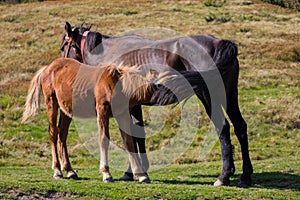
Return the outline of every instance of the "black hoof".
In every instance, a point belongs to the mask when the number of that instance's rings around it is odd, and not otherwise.
[[[242,175],[238,184],[239,187],[251,187],[252,185],[252,181],[251,177],[247,177]]]
[[[123,176],[118,180],[122,181],[134,181],[134,177],[133,173],[125,172]]]

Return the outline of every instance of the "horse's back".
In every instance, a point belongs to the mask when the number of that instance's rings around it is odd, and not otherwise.
[[[135,65],[143,65],[152,64],[155,68],[155,65],[162,70],[166,70],[166,68],[161,68],[163,65],[171,67],[177,70],[191,70],[193,65],[200,67],[199,62],[204,69],[207,70],[204,66],[209,66],[215,52],[215,44],[221,40],[210,35],[201,34],[201,35],[184,36],[161,40],[150,39],[132,35],[130,36],[114,37],[102,42],[105,47],[101,58],[101,62],[111,62],[116,64]],[[195,55],[196,60],[193,58],[189,60],[191,55]],[[200,57],[202,60],[198,61]],[[204,59],[206,59],[203,65]]]
[[[93,54],[87,52],[88,56],[86,56],[88,64],[105,63],[113,63],[117,65],[151,65],[158,71],[166,71],[168,66],[179,71],[191,70],[204,71],[213,70],[220,67],[225,67],[235,59],[237,50],[236,45],[231,40],[225,40],[206,34],[197,34],[199,35],[183,36],[160,40],[151,39],[139,36],[140,35],[128,35],[103,38],[102,43],[98,45],[101,50],[99,54]]]
[[[44,85],[43,89],[45,94],[49,97],[55,94],[59,106],[64,113],[70,117],[76,116],[84,118],[89,117],[94,117],[96,116],[95,112],[94,87],[102,68],[94,67],[83,64],[73,59],[65,58],[58,58],[51,63],[46,69],[42,77],[42,81]]]

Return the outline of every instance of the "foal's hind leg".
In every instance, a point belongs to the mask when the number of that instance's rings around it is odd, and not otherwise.
[[[235,92],[232,93],[231,96],[228,96],[227,107],[227,113],[234,127],[234,131],[239,141],[241,147],[243,162],[243,173],[240,179],[239,185],[242,186],[251,186],[252,182],[251,175],[253,173],[253,169],[250,158],[249,153],[248,144],[247,129],[247,125],[241,114],[238,103],[238,101],[237,86]]]
[[[207,113],[211,119],[215,126],[221,145],[222,156],[223,166],[222,173],[218,178],[218,179],[214,184],[214,186],[230,185],[230,176],[231,176],[235,173],[235,168],[233,160],[233,155],[231,142],[230,137],[230,130],[229,132],[230,127],[229,124],[224,115],[221,104],[217,102],[213,102],[211,105],[210,94],[206,91],[202,91],[204,92],[200,94],[196,94],[198,97],[202,102],[205,108]]]
[[[63,176],[61,170],[60,164],[58,156],[57,147],[58,133],[57,122],[58,108],[58,104],[57,100],[55,96],[51,94],[47,95],[46,91],[45,93],[44,91],[45,96],[45,100],[47,112],[49,123],[49,135],[51,148],[52,156],[52,169],[54,172],[54,173],[53,177],[56,179],[62,178]]]
[[[68,154],[66,140],[67,140],[68,132],[69,127],[72,119],[66,115],[61,111],[60,114],[58,129],[58,143],[60,159],[61,159],[62,169],[63,170],[67,173],[67,177],[70,178],[74,179],[78,179],[78,177],[75,171],[72,169]]]

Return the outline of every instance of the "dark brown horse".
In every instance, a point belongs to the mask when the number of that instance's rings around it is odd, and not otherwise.
[[[183,77],[179,74],[171,71],[160,73],[153,73],[149,70],[142,69],[137,67],[117,67],[111,64],[107,65],[101,64],[96,67],[85,65],[73,59],[65,58],[60,58],[55,60],[48,66],[41,68],[32,79],[29,89],[22,121],[24,122],[31,116],[38,113],[40,106],[41,93],[44,97],[49,123],[49,132],[52,155],[52,168],[54,172],[54,178],[62,178],[62,170],[67,172],[68,177],[76,176],[71,167],[67,165],[68,160],[64,160],[69,156],[59,156],[67,153],[66,142],[69,126],[69,121],[74,117],[84,118],[97,117],[97,121],[99,130],[99,139],[101,156],[100,167],[103,177],[103,182],[110,182],[113,180],[109,170],[108,160],[109,134],[109,117],[115,117],[119,125],[125,148],[129,154],[130,164],[134,174],[140,182],[149,183],[150,179],[143,169],[136,151],[132,135],[136,135],[131,128],[132,124],[132,120],[127,114],[134,106],[143,104],[150,105],[159,104],[163,105],[175,103],[189,97],[193,94],[192,90],[196,91],[204,84],[200,74],[196,72],[184,73]],[[175,96],[176,94],[169,89],[169,88],[163,85],[173,85],[180,90],[180,95]],[[187,83],[192,85],[193,89],[187,90],[186,80],[191,80]],[[60,120],[57,125],[58,110],[60,110]],[[128,101],[128,107],[124,106],[124,101]],[[147,76],[141,76],[142,71]],[[167,93],[169,98],[165,98]]]
[[[81,62],[96,66],[99,62],[129,65],[147,65],[151,64],[157,71],[164,70],[167,66],[179,71],[199,71],[201,72],[210,70],[215,71],[219,76],[218,82],[209,82],[209,77],[204,78],[208,89],[199,90],[196,94],[203,104],[208,114],[215,126],[221,145],[223,165],[223,170],[214,185],[229,185],[230,181],[230,177],[234,174],[235,170],[233,159],[233,152],[230,137],[230,126],[223,112],[225,110],[234,127],[234,131],[240,143],[243,157],[243,173],[240,179],[240,185],[251,185],[251,175],[253,171],[248,148],[247,125],[240,112],[238,101],[238,87],[239,65],[237,57],[238,52],[236,44],[229,40],[218,39],[210,35],[196,35],[185,37],[172,38],[167,40],[156,40],[150,39],[137,35],[126,35],[117,37],[105,35],[98,32],[90,31],[90,27],[73,27],[68,23],[66,23],[65,30],[61,45],[62,56],[74,58]],[[139,137],[134,139],[137,141],[140,153],[145,156],[145,133],[143,127],[142,111],[140,106],[136,106],[131,112],[133,120],[139,132]],[[147,157],[141,157],[141,161],[143,168],[146,172],[148,168],[148,161]],[[124,177],[130,177],[130,168]]]

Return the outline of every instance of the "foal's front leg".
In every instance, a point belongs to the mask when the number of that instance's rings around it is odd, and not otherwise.
[[[113,182],[113,178],[111,174],[110,173],[108,163],[108,152],[110,136],[109,135],[109,120],[108,109],[105,109],[105,106],[103,105],[99,106],[97,106],[97,113],[98,127],[99,133],[100,153],[100,171],[102,174],[103,178],[103,182],[107,183],[109,182]]]

